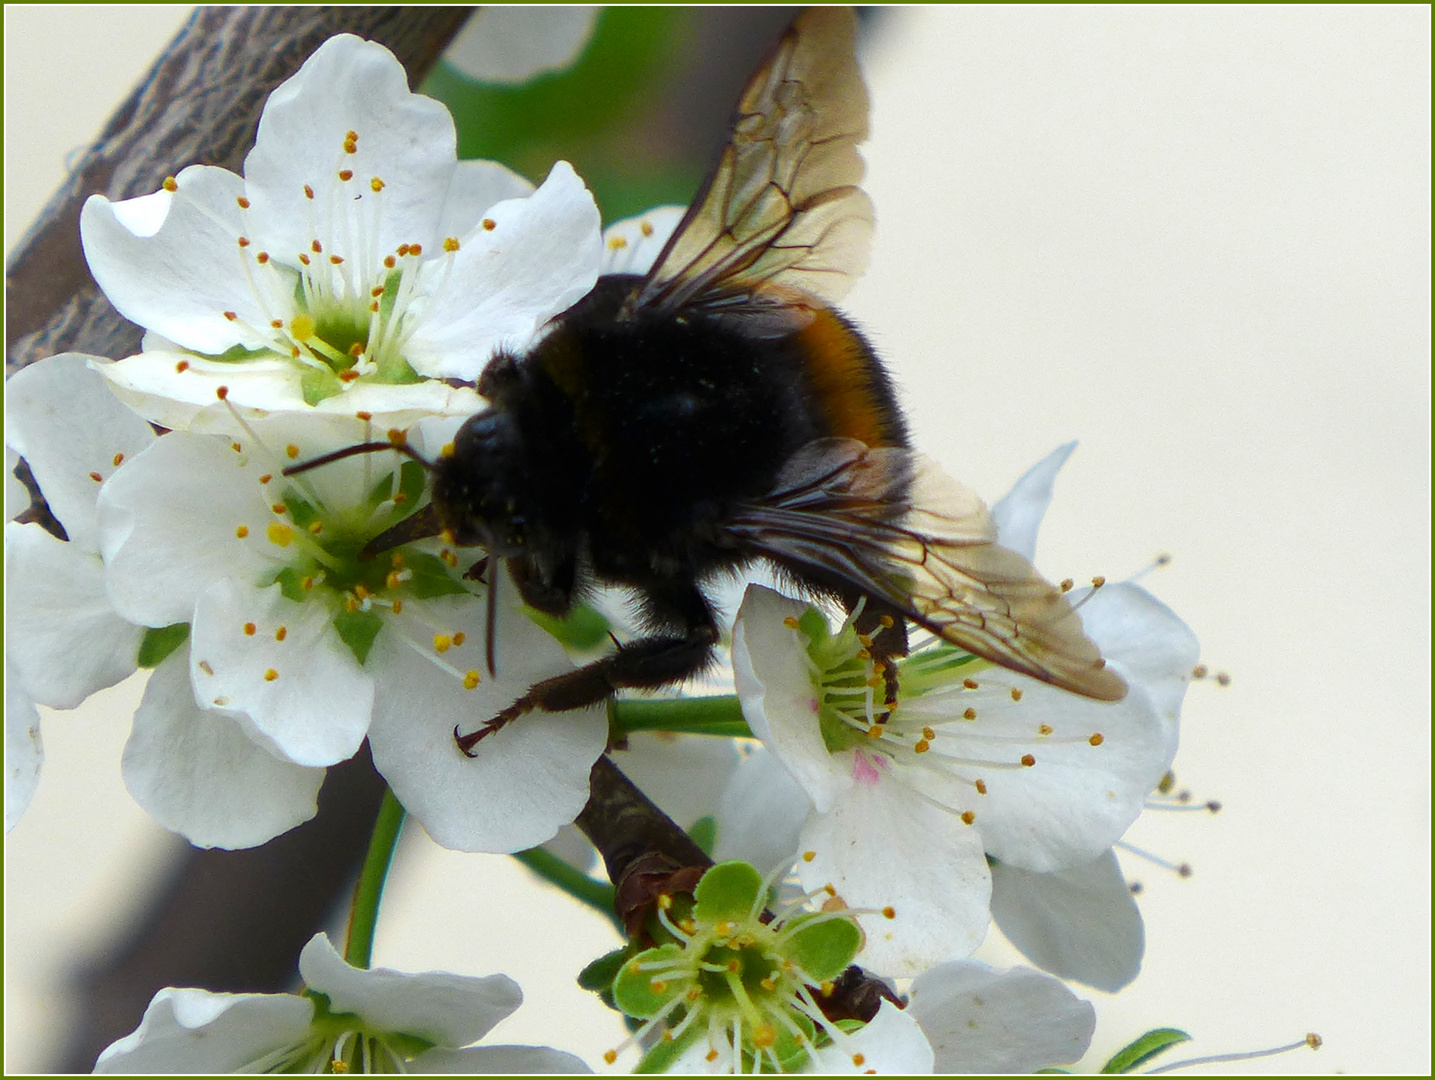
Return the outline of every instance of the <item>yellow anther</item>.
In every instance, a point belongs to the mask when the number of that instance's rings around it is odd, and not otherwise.
[[[480,684],[480,677],[478,671],[474,670],[470,670],[466,674],[462,682],[464,689],[469,690],[475,689]]]
[[[240,524],[236,529],[235,532],[236,537],[242,539],[246,538],[249,534],[249,529],[247,525]]]
[[[1074,586],[1074,580],[1067,578],[1061,581],[1059,586],[1061,593],[1069,592]]]
[[[281,642],[285,640],[287,636],[287,628],[282,625],[275,630],[275,640]]]
[[[176,373],[182,373],[189,369],[190,365],[187,360],[181,360],[176,363],[175,368]]]
[[[886,918],[890,920],[895,919],[896,913],[895,908],[891,906],[887,906],[882,909],[881,914]]]
[[[292,527],[282,522],[271,522],[266,529],[266,535],[269,541],[279,547],[287,547],[292,543],[294,536],[294,531]]]
[[[493,231],[496,227],[496,223],[493,219],[485,217],[481,222],[482,228],[486,231]]]
[[[306,184],[302,188],[307,199],[312,200],[316,197],[313,189],[310,185]]]
[[[602,1056],[605,1063],[611,1065],[615,1063],[618,1055],[615,1050],[609,1049],[604,1052]],[[716,1056],[716,1051],[712,1051],[713,1055]]]
[[[348,169],[343,169],[338,172],[338,178],[345,183],[349,182],[353,177],[353,171]]]
[[[972,708],[968,708],[963,713],[963,718],[969,721],[976,719],[976,710]]]
[[[278,676],[278,672],[274,669],[271,668],[266,670],[264,676],[265,680],[271,682],[277,680]]]
[[[783,619],[784,625],[790,629],[798,629],[799,625],[799,620],[793,616],[788,616]]]
[[[371,190],[376,193],[382,190],[387,185],[378,177],[376,176],[371,178],[370,183]]]
[[[314,520],[308,527],[309,532],[314,535],[319,535],[323,530],[323,523],[318,520]]]
[[[984,780],[979,779],[975,781],[975,787],[978,793],[982,795],[987,794],[987,786]]]
[[[1025,754],[1020,760],[1021,764],[1026,767],[1032,767],[1036,762],[1034,756],[1030,754]]]
[[[1023,696],[1023,691],[1018,688],[1011,688],[1010,693],[1011,699],[1015,702],[1019,702]]]
[[[458,239],[454,237],[446,237],[443,242],[443,251],[450,253],[460,250],[460,244]]]
[[[466,640],[466,636],[462,631],[453,633],[453,645],[456,647],[462,646]]]
[[[1051,735],[1054,729],[1049,725],[1044,723],[1039,726],[1038,731],[1041,736]]]
[[[177,182],[174,176],[168,176],[162,181],[162,186],[165,191],[172,193],[177,192]]]
[[[613,235],[608,242],[608,247],[614,251],[622,250],[628,246],[627,239],[619,235]]]
[[[312,317],[306,314],[301,314],[293,317],[290,321],[290,335],[300,341],[307,341],[314,337],[315,331],[315,325]]]
[[[959,816],[963,822],[968,825],[973,825],[975,818],[975,813],[969,810],[964,812]]]
[[[243,629],[244,633],[249,636],[253,636],[257,632],[257,628],[255,624],[251,622],[244,623]]]
[[[1099,733],[1093,733],[1088,740],[1093,747],[1102,745],[1104,741],[1104,736]]]
[[[926,753],[930,748],[930,743],[925,739],[921,739],[914,744],[913,749],[915,753]]]
[[[650,237],[654,232],[654,228],[649,221],[644,220],[640,223],[639,228],[644,237]]]

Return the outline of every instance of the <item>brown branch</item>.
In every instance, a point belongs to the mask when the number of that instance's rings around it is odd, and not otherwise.
[[[71,350],[119,358],[138,351],[141,331],[118,314],[91,278],[80,248],[78,218],[85,199],[98,192],[116,201],[153,192],[164,178],[193,163],[212,164],[238,172],[253,142],[262,106],[272,90],[291,75],[326,38],[346,31],[385,44],[403,62],[413,86],[421,81],[472,9],[461,7],[250,7],[201,7],[161,55],[143,81],[110,120],[10,256],[6,269],[7,374],[45,356]]]

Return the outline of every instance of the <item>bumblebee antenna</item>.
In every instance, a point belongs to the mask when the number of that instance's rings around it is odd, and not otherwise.
[[[401,453],[418,463],[430,472],[436,471],[436,466],[410,447],[400,434],[397,438],[392,435],[388,440],[368,442],[352,445],[286,468],[281,472],[285,476],[293,476],[336,461],[361,454],[371,453],[389,450]]]

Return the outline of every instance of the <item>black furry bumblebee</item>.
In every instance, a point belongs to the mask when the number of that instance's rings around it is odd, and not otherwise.
[[[867,95],[855,62],[855,18],[849,9],[813,8],[798,18],[740,96],[728,146],[646,275],[603,275],[589,295],[555,320],[526,356],[495,355],[477,385],[491,405],[464,423],[447,454],[434,463],[432,507],[400,526],[405,539],[440,531],[505,563],[526,604],[561,615],[593,580],[635,589],[648,634],[571,673],[538,683],[506,710],[457,740],[464,752],[528,710],[563,711],[595,704],[621,689],[675,685],[708,665],[720,634],[702,582],[764,558],[805,586],[856,611],[886,678],[888,703],[897,699],[895,658],[906,654],[909,621],[992,661],[1090,697],[1118,700],[1127,688],[1085,636],[1073,607],[1021,557],[999,546],[983,503],[912,451],[890,379],[858,329],[831,307],[866,265],[872,205],[858,186],[864,167],[856,147],[867,135]]]

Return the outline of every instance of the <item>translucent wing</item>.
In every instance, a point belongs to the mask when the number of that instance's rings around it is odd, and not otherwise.
[[[1091,698],[1119,701],[1128,689],[1121,677],[1107,668],[1098,648],[1084,633],[1077,612],[1058,589],[1044,580],[1024,557],[998,545],[991,517],[981,499],[946,475],[928,459],[903,448],[873,449],[853,440],[822,439],[808,445],[786,466],[774,492],[760,503],[742,507],[734,528],[753,549],[818,581],[852,587],[887,604],[930,632],[1000,665]]]
[[[747,85],[734,114],[730,143],[635,296],[634,306],[674,308],[699,304],[749,315],[793,305],[799,314],[805,297],[831,304],[842,297],[867,264],[872,222],[872,203],[857,185],[865,168],[856,147],[867,135],[867,95],[854,57],[855,17],[848,8],[809,8],[792,24],[772,56]]]

